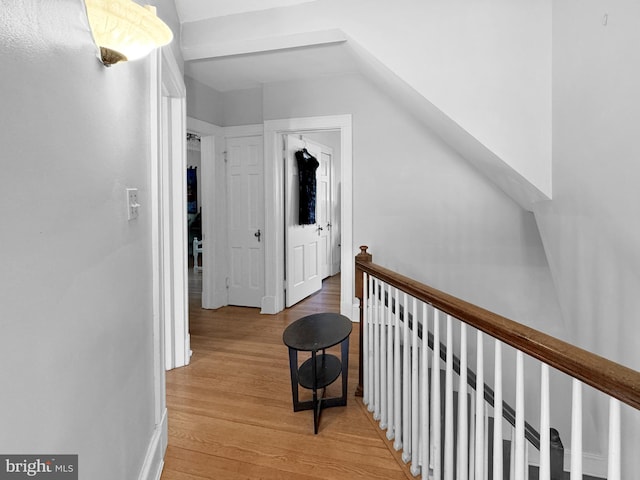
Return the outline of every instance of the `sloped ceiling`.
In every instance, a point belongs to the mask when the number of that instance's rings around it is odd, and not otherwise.
[[[181,43],[186,75],[221,92],[252,88],[267,83],[359,72],[378,83],[393,97],[398,100],[429,129],[437,133],[466,159],[486,175],[524,209],[531,211],[534,203],[549,199],[527,175],[523,175],[508,162],[514,158],[496,154],[492,144],[486,144],[448,112],[443,110],[387,62],[393,63],[398,56],[411,68],[415,66],[411,56],[401,49],[407,46],[402,35],[388,38],[388,32],[376,28],[375,22],[355,23],[347,33],[336,20],[338,10],[340,19],[351,18],[354,12],[343,12],[343,3],[293,0],[243,1],[175,0],[182,23]],[[369,49],[373,39],[379,50],[389,50],[389,41],[400,42],[385,61],[379,60],[378,53],[390,53],[384,51],[373,53]],[[386,11],[378,11],[378,16],[381,21],[386,17]],[[373,34],[363,45],[360,37]],[[504,134],[492,139],[504,143]],[[379,43],[378,38],[387,34],[386,42]],[[351,31],[357,31],[358,39],[350,37]],[[357,29],[366,24],[367,32]],[[472,105],[467,109],[473,112],[477,108]],[[509,103],[501,99],[503,107]],[[512,140],[507,136],[507,144]]]

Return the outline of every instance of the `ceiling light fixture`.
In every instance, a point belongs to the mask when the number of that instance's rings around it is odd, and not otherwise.
[[[95,41],[100,49],[102,62],[106,67],[121,61],[133,60],[144,57],[154,49],[167,44],[172,40],[173,34],[170,28],[157,16],[155,7],[149,5],[141,6],[130,0],[85,0],[89,22]]]

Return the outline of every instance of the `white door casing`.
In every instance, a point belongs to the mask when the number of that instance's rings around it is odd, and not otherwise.
[[[152,132],[157,128],[157,136],[152,139],[151,180],[151,208],[152,244],[153,294],[154,314],[162,330],[163,365],[166,370],[189,364],[191,354],[188,321],[187,278],[186,195],[186,89],[176,61],[169,49],[163,49],[154,61],[159,72],[157,87],[152,87],[152,105],[157,103],[158,108],[152,112]]]
[[[223,128],[194,118],[187,117],[187,130],[201,136],[201,183],[198,188],[202,193],[202,226],[203,242],[202,263],[203,267],[202,278],[202,308],[211,309],[219,308],[227,304],[226,275],[226,202],[223,194],[226,188],[226,181],[223,157],[224,145]]]
[[[285,187],[285,209],[286,281],[286,306],[290,307],[311,294],[321,289],[322,285],[322,278],[320,274],[320,245],[317,224],[299,225],[299,190],[298,167],[295,153],[307,146],[302,140],[292,134],[284,137]],[[311,155],[318,153],[308,150]]]
[[[142,215],[148,214],[151,227],[150,253],[152,277],[153,355],[154,389],[154,429],[138,479],[159,478],[168,441],[165,369],[189,363],[190,349],[188,322],[186,274],[186,222],[182,221],[179,212],[175,216],[172,208],[167,209],[167,205],[179,206],[182,197],[182,218],[186,218],[186,196],[179,186],[186,183],[186,150],[185,145],[186,91],[182,75],[170,48],[163,48],[149,55],[149,103],[150,117],[149,142],[149,192],[150,206],[142,205]],[[164,168],[166,157],[170,152],[174,168],[168,170]],[[167,179],[166,175],[177,175]],[[166,262],[173,258],[177,262]]]
[[[265,284],[264,273],[264,191],[263,158],[263,141],[261,136],[250,136],[248,137],[226,138],[227,188],[228,256],[228,303],[232,305],[254,307],[261,307]]]
[[[284,162],[278,161],[282,156],[282,145],[280,140],[283,133],[325,130],[339,130],[341,159],[340,166],[341,187],[339,191],[340,203],[341,239],[340,267],[341,275],[341,289],[340,312],[351,319],[358,320],[358,311],[354,296],[354,261],[353,230],[352,161],[352,117],[348,114],[343,115],[316,117],[294,118],[279,120],[269,120],[264,122],[265,160],[265,230],[267,234],[265,245],[265,295],[262,306],[262,313],[277,313],[283,310],[285,305],[284,280]]]

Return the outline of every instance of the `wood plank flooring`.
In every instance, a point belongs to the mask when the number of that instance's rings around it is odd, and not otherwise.
[[[190,328],[193,356],[190,366],[167,372],[167,402],[169,414],[169,443],[161,480],[230,479],[406,479],[405,469],[398,464],[397,455],[391,453],[354,393],[357,382],[358,324],[354,324],[350,345],[349,392],[348,406],[323,410],[318,435],[313,435],[313,415],[311,411],[293,412],[287,349],[282,342],[282,334],[287,325],[304,315],[325,311],[339,311],[339,275],[326,280],[321,291],[279,315],[261,315],[256,308],[225,307],[214,311],[200,309],[201,274],[190,272]],[[340,381],[328,388],[328,395],[339,395]],[[301,399],[310,398],[310,393],[301,388]]]

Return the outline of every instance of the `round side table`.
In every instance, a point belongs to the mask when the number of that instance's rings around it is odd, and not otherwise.
[[[345,316],[335,313],[320,313],[303,317],[289,325],[283,333],[283,341],[289,349],[289,353],[293,406],[294,412],[313,409],[314,413],[314,434],[318,433],[320,414],[322,409],[337,406],[345,406],[347,402],[349,336],[352,330],[351,321]],[[326,387],[334,382],[342,374],[342,397],[325,398]],[[312,401],[299,401],[299,394],[298,385],[312,390]],[[298,351],[304,351],[311,352],[311,357],[298,368]],[[339,344],[341,345],[341,358],[326,353],[325,349]],[[322,389],[322,396],[318,398],[318,389]]]

